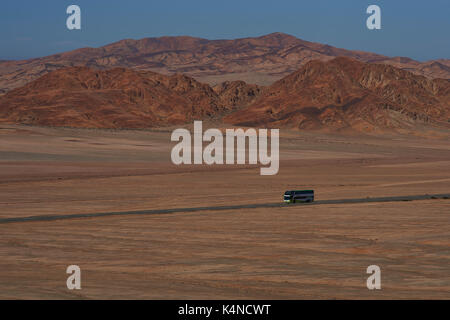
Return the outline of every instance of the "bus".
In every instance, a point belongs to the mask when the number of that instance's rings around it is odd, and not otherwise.
[[[313,202],[314,200],[314,190],[295,190],[293,191],[286,191],[284,194],[284,202],[288,203],[305,202]]]

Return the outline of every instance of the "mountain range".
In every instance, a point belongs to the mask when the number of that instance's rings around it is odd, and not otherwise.
[[[185,36],[175,37],[146,38],[139,40],[126,39],[98,48],[84,48],[40,58],[18,61],[0,62],[0,93],[19,87],[49,72],[68,66],[84,66],[100,69],[119,67],[167,74],[182,73],[203,82],[213,85],[226,81],[240,80],[260,85],[269,85],[297,70],[307,62],[313,60],[327,61],[339,56],[351,57],[363,62],[389,64],[408,71],[431,78],[439,78],[450,79],[450,59],[444,59],[422,62],[403,57],[389,57],[373,53],[335,48],[329,45],[305,41],[290,35],[281,33],[273,33],[261,37],[226,40],[210,40]]]
[[[0,85],[4,93],[0,97],[0,122],[50,126],[65,126],[85,128],[145,128],[190,123],[196,119],[214,119],[230,125],[276,127],[332,131],[349,129],[358,131],[375,132],[390,129],[414,129],[417,125],[450,129],[450,60],[439,60],[423,63],[407,58],[389,58],[371,53],[346,50],[304,41],[288,35],[276,33],[261,37],[233,40],[209,40],[187,37],[168,37],[137,40],[125,40],[100,48],[86,48],[38,59],[0,62]],[[251,85],[241,79],[255,79]]]
[[[271,85],[256,99],[241,110],[225,117],[225,122],[237,125],[251,126],[292,127],[303,129],[318,129],[325,128],[333,130],[350,128],[362,131],[376,131],[380,129],[414,128],[415,125],[420,124],[450,128],[450,79],[429,79],[389,65],[364,63],[347,57],[339,57],[329,61],[311,61],[295,72]]]
[[[242,82],[227,82],[213,89],[209,85],[201,83],[190,77],[180,74],[168,76],[152,72],[121,68],[99,70],[86,67],[67,67],[47,74],[19,88],[13,89],[0,98],[0,122],[15,123],[48,126],[65,126],[85,128],[145,128],[187,123],[196,119],[213,118],[234,110],[239,106],[250,103],[260,92],[260,87]]]

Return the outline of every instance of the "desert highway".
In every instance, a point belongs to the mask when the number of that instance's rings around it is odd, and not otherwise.
[[[409,201],[436,199],[450,199],[450,194],[427,194],[423,195],[397,196],[391,197],[361,198],[347,199],[321,200],[310,203],[286,204],[282,202],[272,203],[261,203],[242,205],[217,206],[182,208],[165,209],[130,211],[93,213],[73,214],[49,215],[40,215],[24,217],[10,218],[4,218],[0,219],[0,224],[25,222],[40,221],[49,221],[69,219],[92,218],[112,216],[139,215],[148,215],[169,214],[187,212],[209,211],[226,210],[281,207],[324,205],[329,204],[375,203],[380,202]]]

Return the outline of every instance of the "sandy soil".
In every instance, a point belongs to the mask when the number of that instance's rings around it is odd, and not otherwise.
[[[412,202],[333,205],[176,214],[164,216],[114,217],[60,221],[0,224],[0,298],[340,298],[450,298],[450,200],[429,200]],[[259,176],[259,166],[176,166],[170,163],[170,128],[150,131],[125,131],[54,129],[2,125],[0,131],[0,218],[34,215],[136,210],[281,201],[283,191],[290,189],[314,188],[317,199],[332,199],[442,193],[450,193],[450,142],[440,139],[425,139],[407,136],[344,136],[282,131],[280,172],[275,176]],[[65,268],[70,264],[80,264],[83,276],[83,290],[74,292],[67,290]],[[382,268],[382,291],[369,291],[366,287],[366,267],[375,263]]]

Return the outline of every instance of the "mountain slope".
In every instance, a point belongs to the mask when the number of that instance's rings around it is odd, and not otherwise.
[[[431,80],[385,64],[364,63],[348,57],[341,57],[328,61],[315,60],[309,62],[295,72],[265,88],[239,81],[227,82],[212,87],[182,74],[164,75],[148,71],[120,68],[101,70],[84,67],[69,67],[52,72],[19,88],[12,90],[0,97],[0,122],[38,125],[104,128],[144,128],[189,123],[196,119],[221,119],[230,124],[241,126],[254,126],[327,130],[332,131],[347,129],[373,132],[388,129],[414,129],[417,124],[450,129],[450,80],[440,79]]]
[[[53,126],[89,127],[94,128],[145,128],[190,122],[196,119],[201,119],[216,116],[236,107],[242,99],[237,91],[235,97],[225,99],[208,85],[199,82],[192,78],[179,74],[167,76],[147,71],[137,71],[129,69],[117,68],[102,71],[83,67],[70,67],[52,72],[20,88],[15,89],[0,97],[0,122]],[[243,92],[247,92],[245,83],[240,85]],[[252,90],[259,90],[254,86],[250,86]],[[256,93],[252,98],[256,98]]]
[[[431,80],[388,65],[362,63],[353,59],[342,57],[327,62],[319,61],[311,61],[299,70],[268,87],[260,97],[244,109],[227,116],[224,120],[230,124],[252,126],[291,127],[306,129],[326,129],[333,130],[349,128],[359,130],[370,131],[387,128],[407,128],[419,123],[450,128],[450,80],[439,79]]]

